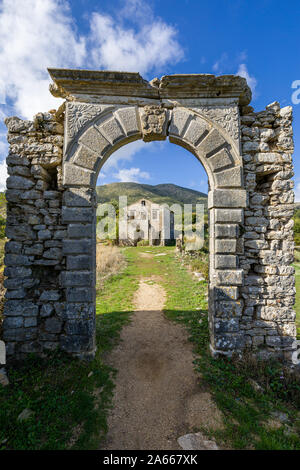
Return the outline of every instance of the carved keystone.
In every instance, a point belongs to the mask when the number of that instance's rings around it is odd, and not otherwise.
[[[167,135],[167,111],[161,106],[150,105],[144,107],[141,115],[141,119],[143,138],[144,142],[149,142],[155,140],[165,140]]]

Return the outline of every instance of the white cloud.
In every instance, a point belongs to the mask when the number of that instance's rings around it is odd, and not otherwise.
[[[236,75],[246,78],[248,84],[252,91],[253,97],[255,97],[256,88],[257,84],[257,81],[255,77],[250,75],[247,68],[246,64],[243,63],[239,65],[238,71]]]
[[[45,111],[58,106],[59,102],[48,91],[49,80],[47,67],[56,67],[81,66],[86,55],[85,39],[78,36],[68,5],[64,0],[33,0],[19,1],[17,6],[15,0],[2,0],[0,10],[0,89],[6,101],[11,99],[14,104],[16,112],[27,118],[32,118],[33,114],[39,111]]]
[[[89,13],[90,22],[88,31],[84,36],[79,34],[67,0],[34,0],[18,1],[16,6],[16,0],[0,0],[0,99],[2,103],[12,102],[15,108],[15,112],[23,117],[31,119],[34,113],[59,107],[59,101],[49,93],[48,86],[50,82],[47,67],[78,67],[134,71],[145,73],[156,70],[160,70],[169,62],[175,63],[182,58],[183,52],[176,38],[176,30],[161,20],[153,18],[152,9],[140,0],[127,0],[124,7],[114,18],[98,12]],[[136,23],[131,29],[126,24],[129,14]],[[146,20],[140,13],[146,6],[147,11]]]
[[[223,53],[219,59],[215,62],[212,68],[214,72],[219,73],[223,73],[224,71],[228,66],[228,55],[227,53]]]
[[[3,192],[6,188],[6,180],[8,176],[7,171],[7,167],[5,159],[4,161],[0,162],[0,192]]]
[[[295,191],[295,202],[300,202],[300,182],[298,182],[295,186],[294,193]]]
[[[137,183],[144,179],[150,179],[150,174],[147,172],[142,171],[138,168],[132,168],[128,169],[121,169],[116,173],[114,175],[115,178],[122,182],[135,182]]]
[[[152,71],[158,71],[167,63],[171,61],[174,63],[178,62],[183,56],[183,52],[176,39],[176,30],[159,19],[154,20],[150,23],[144,24],[140,26],[139,30],[124,28],[122,24],[116,22],[116,20],[109,16],[93,13],[91,21],[91,34],[90,38],[93,44],[98,44],[98,47],[93,47],[91,51],[91,56],[95,64],[101,64],[105,69],[131,71],[138,71],[142,74]]]
[[[122,160],[127,161],[131,161],[134,155],[147,145],[143,141],[139,140],[140,141],[135,141],[131,143],[127,144],[114,152],[108,159],[106,163],[104,164],[103,169],[105,173],[109,172],[112,168],[117,168],[120,161]],[[100,174],[100,176],[102,172],[102,168]]]

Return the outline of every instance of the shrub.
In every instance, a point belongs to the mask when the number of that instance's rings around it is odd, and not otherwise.
[[[118,273],[125,265],[125,259],[121,251],[118,247],[106,245],[98,242],[96,249],[96,270],[97,280],[102,282],[109,277]]]
[[[0,215],[0,237],[1,239],[5,238],[5,233],[6,219],[4,218]]]

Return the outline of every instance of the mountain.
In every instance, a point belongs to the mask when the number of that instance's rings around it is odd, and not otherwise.
[[[194,190],[182,187],[172,184],[160,184],[153,186],[153,185],[134,183],[118,183],[113,183],[96,187],[96,191],[98,196],[98,202],[101,203],[114,201],[118,201],[119,195],[127,195],[129,205],[143,198],[159,204],[165,203],[169,205],[176,203],[181,205],[186,204],[190,204],[203,203],[207,208],[207,194]]]

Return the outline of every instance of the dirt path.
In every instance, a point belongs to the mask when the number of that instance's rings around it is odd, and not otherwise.
[[[109,430],[106,442],[102,448],[110,450],[116,449],[173,450],[180,449],[176,439],[203,426],[218,427],[221,421],[219,414],[207,391],[203,390],[193,369],[193,359],[192,348],[184,328],[165,318],[162,311],[165,300],[165,291],[159,284],[159,278],[142,278],[134,299],[135,310],[131,323],[123,328],[119,345],[110,354],[107,362],[118,370],[114,395],[114,406],[108,420]]]

